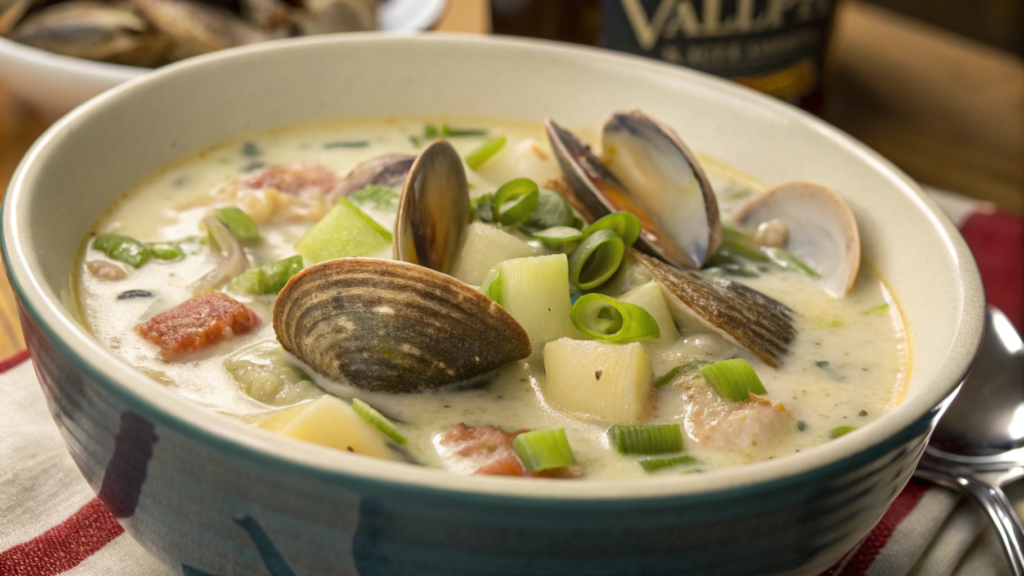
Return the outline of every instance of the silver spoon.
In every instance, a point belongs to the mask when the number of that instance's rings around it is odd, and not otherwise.
[[[1000,310],[990,307],[987,312],[987,323],[982,346],[971,370],[953,401],[939,421],[914,476],[960,491],[973,498],[985,511],[995,525],[1014,576],[1024,576],[1024,526],[1001,487],[1024,476],[1024,343],[1006,316]]]

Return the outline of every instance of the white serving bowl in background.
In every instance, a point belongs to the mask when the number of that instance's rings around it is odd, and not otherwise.
[[[21,44],[0,36],[0,85],[41,112],[48,120],[54,120],[89,99],[119,84],[152,71],[148,68],[113,64],[66,56]],[[381,32],[406,33],[427,30],[436,24],[446,10],[447,0],[385,0],[377,12]]]
[[[134,538],[168,564],[221,575],[263,573],[271,541],[274,562],[286,562],[296,574],[426,575],[515,574],[817,574],[845,554],[875,525],[912,473],[942,406],[967,372],[981,338],[985,301],[974,260],[956,229],[914,182],[874,152],[815,117],[746,88],[668,64],[592,49],[533,41],[431,34],[403,37],[351,34],[253,45],[182,62],[113,89],[64,117],[34,144],[13,178],[3,205],[3,257],[22,310],[25,338],[55,419],[83,475]],[[829,186],[845,197],[859,222],[865,260],[888,282],[907,323],[912,362],[905,398],[889,414],[832,442],[778,459],[697,474],[618,481],[557,481],[458,476],[439,470],[354,456],[272,435],[204,409],[156,383],[102,346],[62,303],[82,240],[100,215],[124,193],[161,168],[221,142],[283,126],[354,117],[486,117],[537,122],[549,116],[568,126],[599,125],[612,111],[639,107],[675,128],[691,147],[770,184],[804,179]]]

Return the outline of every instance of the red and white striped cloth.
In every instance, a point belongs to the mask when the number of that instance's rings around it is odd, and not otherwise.
[[[183,573],[158,562],[129,537],[88,487],[72,460],[49,413],[26,352],[0,363],[0,576],[100,575],[105,576],[163,576]],[[1010,574],[995,536],[980,510],[946,489],[912,481],[897,498],[883,519],[855,550],[826,573],[830,576],[977,576]],[[1024,220],[955,194],[933,191],[934,196],[960,227],[980,266],[989,303],[1002,309],[1022,332],[1024,328]],[[1024,516],[1024,486],[1009,492]]]

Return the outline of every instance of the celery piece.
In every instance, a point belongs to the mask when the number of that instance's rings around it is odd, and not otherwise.
[[[295,252],[302,256],[306,264],[310,265],[334,258],[366,256],[376,254],[391,244],[392,235],[346,199],[342,199],[315,225],[295,244]]]
[[[526,329],[534,350],[540,350],[547,342],[565,337],[582,337],[570,320],[571,306],[569,291],[567,258],[564,254],[507,260],[498,264],[502,307]]]
[[[243,243],[254,243],[260,241],[260,236],[257,225],[247,214],[237,207],[228,207],[214,210],[213,215],[223,223],[237,240]]]
[[[608,434],[611,441],[621,454],[658,454],[682,451],[683,447],[681,429],[678,424],[666,424],[664,425],[617,425],[610,428]]]
[[[135,268],[140,267],[150,259],[150,252],[143,244],[129,237],[115,234],[99,234],[94,239],[92,247],[105,253],[108,257],[125,263]]]
[[[260,402],[274,406],[285,406],[322,396],[324,392],[312,383],[309,377],[289,362],[282,347],[273,339],[242,348],[229,356],[224,362],[224,367],[238,382],[243,392]]]
[[[544,348],[543,356],[545,375],[541,388],[545,401],[552,406],[606,424],[639,424],[649,409],[653,377],[650,358],[639,343],[617,344],[564,338],[548,343]]]
[[[576,461],[569,444],[564,429],[551,429],[547,430],[537,430],[520,434],[513,440],[513,449],[528,471],[534,472],[575,465]]]
[[[650,473],[666,468],[686,464],[694,463],[697,461],[693,456],[685,455],[663,458],[648,458],[640,459],[639,463],[644,470]],[[691,473],[696,471],[687,471]]]
[[[180,259],[184,257],[184,252],[179,244],[175,243],[170,243],[160,242],[146,244],[146,247],[152,256],[158,259],[171,261]]]
[[[282,289],[290,278],[302,270],[302,256],[294,256],[282,260],[263,264],[244,272],[233,280],[227,287],[229,291],[237,293],[257,295],[266,294],[276,294]]]

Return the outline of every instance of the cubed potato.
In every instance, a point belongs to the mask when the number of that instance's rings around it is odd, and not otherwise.
[[[648,343],[662,345],[671,345],[677,341],[680,335],[670,311],[665,301],[658,282],[652,281],[633,289],[617,297],[619,301],[637,305],[645,309],[655,320],[658,324],[661,335],[660,339],[644,341]]]
[[[387,437],[355,412],[351,405],[334,396],[325,395],[318,399],[276,412],[258,422],[258,426],[285,436],[310,442],[337,449],[380,458],[389,459],[394,458],[394,452],[387,446]]]
[[[650,359],[639,343],[617,344],[563,338],[549,343],[544,348],[545,379],[542,385],[543,396],[550,405],[585,418],[608,424],[634,424],[642,422],[649,410],[653,388],[653,373]]]
[[[524,328],[528,334],[534,351],[542,350],[545,343],[562,338],[586,338],[571,322],[570,315],[572,307],[569,290],[568,263],[565,253],[545,256],[508,260],[499,265],[500,274],[497,280],[501,282],[502,305]]]
[[[495,264],[507,260],[542,255],[544,249],[531,246],[521,239],[499,228],[498,226],[474,221],[466,229],[462,248],[451,275],[456,278],[470,285],[479,286],[488,272]]]

